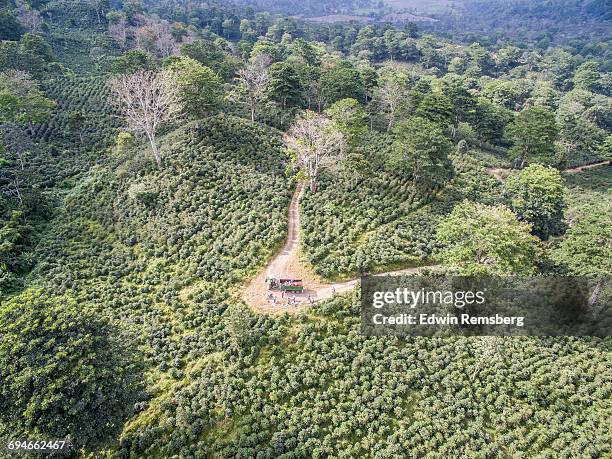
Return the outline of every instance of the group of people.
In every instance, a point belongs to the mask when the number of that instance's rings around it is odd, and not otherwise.
[[[292,305],[297,306],[301,303],[295,295],[287,295],[286,297],[287,305]],[[277,304],[277,296],[273,293],[269,293],[267,297],[268,301],[275,305]],[[307,301],[309,304],[313,304],[314,302],[313,298],[308,294]],[[281,291],[281,303],[285,298],[285,291]]]

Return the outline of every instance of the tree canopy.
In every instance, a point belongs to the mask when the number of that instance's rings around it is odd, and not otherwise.
[[[473,275],[482,274],[492,274],[507,275],[512,274],[529,275],[535,273],[540,254],[539,240],[531,234],[531,224],[519,221],[514,213],[503,205],[489,206],[465,201],[454,208],[450,215],[442,219],[437,229],[437,239],[443,246],[439,254],[440,260],[449,266],[456,267],[461,274]]]
[[[124,421],[134,413],[134,404],[143,398],[142,366],[127,338],[120,330],[69,297],[54,300],[44,291],[29,291],[3,304],[0,310],[0,427],[0,436],[69,439],[78,447],[94,447],[113,440],[122,428]]]

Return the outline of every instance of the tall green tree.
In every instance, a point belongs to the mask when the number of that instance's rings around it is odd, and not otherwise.
[[[573,79],[574,87],[580,89],[595,92],[599,89],[599,83],[601,76],[598,63],[593,61],[589,61],[580,65],[575,72]]]
[[[451,102],[447,96],[438,91],[434,91],[425,95],[419,104],[416,111],[416,115],[435,123],[443,127],[449,126],[453,121],[453,107]]]
[[[0,73],[0,121],[22,125],[26,125],[32,134],[35,125],[44,123],[49,119],[56,104],[52,100],[48,99],[40,89],[37,83],[32,79],[28,73],[21,71],[14,71],[9,71]]]
[[[476,102],[475,111],[469,118],[469,122],[476,132],[481,140],[494,144],[498,144],[504,141],[504,134],[507,126],[513,119],[513,113],[507,109],[491,102],[484,98],[478,98]]]
[[[563,219],[566,206],[565,197],[566,192],[563,179],[558,170],[538,164],[532,164],[519,172],[508,177],[505,183],[505,187],[510,201],[511,208],[519,218],[532,224],[532,233],[544,240],[551,236],[560,234],[564,229]]]
[[[295,68],[291,63],[285,61],[283,62],[277,62],[271,65],[269,71],[269,81],[267,87],[269,98],[277,103],[283,112],[288,108],[299,106],[302,102],[304,89],[302,85],[302,81],[299,74]],[[281,117],[281,125],[283,122],[284,117]]]
[[[549,163],[554,161],[555,145],[558,134],[554,114],[545,108],[541,107],[532,107],[524,110],[517,114],[513,122],[507,127],[506,132],[508,138],[513,144],[510,153],[519,163],[521,167],[526,163],[536,159],[540,161]]]
[[[425,194],[441,186],[452,177],[452,165],[448,157],[452,147],[439,125],[428,120],[419,117],[415,117],[397,124],[393,131],[395,138],[392,149],[389,165],[394,171],[411,179],[416,189]]]
[[[363,84],[359,71],[349,61],[341,60],[342,61],[328,63],[324,64],[321,72],[320,83],[326,105],[332,104],[340,99],[352,98],[360,101],[364,100]]]
[[[562,242],[551,254],[551,258],[560,264],[566,267],[569,272],[575,275],[581,275],[612,276],[612,205],[609,201],[595,205],[589,205],[580,209],[577,216],[568,229]]]
[[[222,80],[212,70],[193,59],[185,57],[181,57],[170,65],[168,69],[173,82],[176,86],[177,94],[182,111],[192,118],[201,118],[207,116],[220,106],[222,98]]]
[[[451,121],[452,129],[452,138],[456,138],[456,131],[460,122],[468,122],[471,117],[476,113],[476,99],[467,89],[465,81],[460,77],[454,77],[447,75],[444,79],[440,80],[440,85],[442,93],[447,97],[451,105],[452,117]]]
[[[536,264],[541,252],[539,240],[531,234],[531,225],[518,220],[515,214],[505,206],[489,206],[466,201],[454,207],[451,213],[441,221],[437,229],[436,238],[443,247],[439,253],[440,260],[447,265],[458,268],[459,273],[467,275],[490,274],[506,275],[512,274],[530,275],[536,273]]]
[[[136,49],[128,51],[117,58],[113,62],[110,69],[113,74],[131,74],[141,70],[153,70],[157,64],[155,58],[149,53],[140,49]]]
[[[363,106],[355,99],[348,98],[336,102],[325,110],[325,114],[329,116],[336,124],[342,133],[344,134],[345,140],[349,149],[353,149],[360,143],[367,132],[367,118]]]

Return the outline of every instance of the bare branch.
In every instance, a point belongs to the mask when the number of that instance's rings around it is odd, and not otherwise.
[[[333,164],[344,156],[345,140],[343,135],[332,120],[326,117],[307,110],[304,115],[295,122],[284,137],[285,145],[296,154],[296,159],[299,166],[305,170],[310,179],[310,188],[312,192],[316,192],[319,173],[321,167]]]
[[[145,135],[150,142],[154,158],[158,166],[161,166],[161,160],[155,140],[155,135],[160,124],[170,120],[177,112],[177,94],[167,75],[163,73],[157,73],[149,71],[139,71],[130,75],[119,75],[110,80],[110,84],[113,94],[111,101],[117,106],[129,129],[138,134]]]

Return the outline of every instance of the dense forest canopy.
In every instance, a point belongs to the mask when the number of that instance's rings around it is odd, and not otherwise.
[[[366,273],[435,269],[459,274],[584,275],[600,280],[612,275],[612,166],[612,70],[609,3],[602,1],[492,1],[439,2],[295,1],[0,0],[0,446],[18,438],[68,438],[79,457],[427,457],[606,457],[610,455],[610,338],[578,337],[396,338],[361,335],[358,289],[306,307],[282,309],[291,314],[261,314],[240,298],[246,282],[260,273],[282,245],[293,223],[286,209],[299,198],[299,264],[325,285],[336,285]],[[325,22],[306,19],[333,15],[342,19]]]

